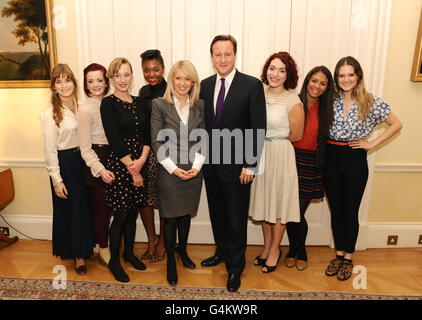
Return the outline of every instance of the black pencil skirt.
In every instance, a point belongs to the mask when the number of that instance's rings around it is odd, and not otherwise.
[[[53,224],[52,237],[53,255],[65,258],[87,258],[93,254],[93,247],[95,247],[95,240],[93,224],[93,220],[88,189],[84,186],[83,173],[84,163],[78,148],[58,151],[58,156],[61,176],[64,184],[68,192],[68,199],[64,199],[60,198],[55,194],[53,185],[51,185],[53,204]]]

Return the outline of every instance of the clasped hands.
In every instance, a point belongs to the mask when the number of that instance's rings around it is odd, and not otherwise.
[[[182,180],[189,180],[193,178],[197,175],[199,171],[197,169],[193,168],[187,171],[179,168],[176,168],[173,172],[172,174],[176,175],[178,177]]]
[[[128,172],[132,175],[133,181],[133,185],[136,187],[140,187],[144,186],[144,183],[142,175],[140,173],[141,170],[146,161],[140,158],[141,159],[134,160],[130,162],[127,166]]]

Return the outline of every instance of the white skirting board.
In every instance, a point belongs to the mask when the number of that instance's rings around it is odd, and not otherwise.
[[[422,222],[368,222],[370,223],[360,225],[360,230],[356,250],[364,250],[368,248],[405,248],[422,247],[422,244],[418,244],[420,236],[422,235]],[[17,236],[21,239],[30,239],[29,237],[42,240],[51,240],[52,232],[52,217],[48,216],[35,216],[13,215],[2,214],[11,226],[12,226],[27,236],[20,234],[8,226],[0,217],[0,226],[5,227],[9,227],[10,236]],[[192,222],[189,239],[189,243],[204,244],[213,244],[214,242],[210,223],[195,223],[193,219]],[[249,222],[248,227],[248,244],[253,245],[261,245],[263,241],[262,233],[260,225]],[[318,226],[309,225],[309,229],[307,241],[307,245],[332,245],[332,242],[327,244],[319,243],[313,235],[318,234]],[[138,242],[147,242],[147,237],[141,219],[138,217],[136,240]],[[398,236],[398,241],[397,245],[388,245],[387,240],[389,235]],[[282,245],[288,245],[287,233],[283,238]],[[157,218],[156,223],[157,234],[159,230],[159,222]]]
[[[368,222],[368,244],[367,248],[405,248],[422,247],[422,244],[418,244],[419,240],[422,235],[422,222],[387,222],[383,223],[377,222]],[[387,245],[388,235],[398,236],[398,240],[397,245]]]

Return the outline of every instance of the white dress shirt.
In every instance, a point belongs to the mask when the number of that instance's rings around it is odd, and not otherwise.
[[[224,99],[226,98],[236,73],[236,68],[234,68],[226,78],[225,76],[225,95]],[[214,93],[214,115],[216,112],[216,106],[220,89],[221,87],[221,78],[222,78],[217,72],[216,77],[216,83]],[[245,169],[247,170],[247,174],[252,175],[253,175],[253,171],[249,169]]]
[[[182,123],[186,126],[188,122],[189,115],[190,103],[189,96],[188,96],[186,104],[183,108],[183,110],[180,106],[180,103],[177,98],[173,96],[174,104],[174,105]],[[177,166],[171,158],[167,157],[167,158],[161,161],[160,164],[167,170],[169,174],[171,174],[178,168]],[[200,171],[205,161],[205,157],[199,153],[195,153],[195,158],[191,167]]]
[[[78,147],[77,122],[76,116],[67,106],[63,105],[63,120],[59,123],[60,127],[57,126],[53,118],[53,106],[51,105],[41,113],[40,118],[44,144],[45,158],[47,166],[47,170],[52,180],[53,185],[55,186],[59,184],[63,181],[60,172],[59,162],[57,152],[59,150],[64,150]],[[78,105],[75,102],[76,110]]]
[[[223,98],[226,98],[228,92],[233,81],[236,71],[235,67],[230,74],[225,77],[225,97]],[[216,105],[220,89],[221,85],[221,79],[222,77],[217,73],[216,83],[214,93],[214,112],[216,112]]]
[[[92,144],[108,145],[108,141],[105,134],[101,119],[100,108],[101,104],[101,100],[90,97],[88,97],[84,103],[79,109],[77,115],[79,144],[81,151],[81,155],[87,165],[91,170],[92,175],[95,177],[100,177],[99,173],[104,167],[94,150],[92,148]]]

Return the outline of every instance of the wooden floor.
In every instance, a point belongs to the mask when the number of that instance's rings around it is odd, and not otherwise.
[[[388,249],[369,249],[365,251],[356,251],[354,258],[354,266],[361,265],[366,268],[367,276],[367,289],[354,289],[353,283],[364,283],[356,278],[363,273],[358,273],[353,275],[348,281],[342,282],[324,275],[325,269],[335,253],[330,247],[308,247],[309,268],[301,272],[293,268],[289,269],[283,264],[281,259],[276,271],[270,274],[262,274],[260,268],[253,266],[253,260],[260,250],[260,246],[248,246],[246,253],[246,267],[242,276],[242,282],[241,289],[254,289],[292,291],[329,291],[380,294],[403,295],[422,295],[422,248]],[[11,246],[0,245],[0,277],[52,279],[57,275],[52,272],[55,265],[63,265],[67,268],[67,280],[80,280],[106,282],[116,282],[107,267],[100,264],[93,258],[87,260],[88,273],[84,276],[77,275],[74,270],[74,264],[72,260],[63,261],[51,255],[51,241],[20,240]],[[199,261],[210,256],[214,253],[214,245],[188,245],[188,253],[197,265],[195,270],[184,269],[179,259],[178,262],[179,286],[225,287],[227,274],[224,264],[209,268],[201,267]],[[132,283],[167,285],[166,276],[166,260],[156,263],[147,263],[147,271],[137,271],[131,265],[121,262],[130,278]],[[135,252],[138,257],[146,250],[146,243],[136,243]],[[283,259],[287,251],[287,247],[282,247]]]

